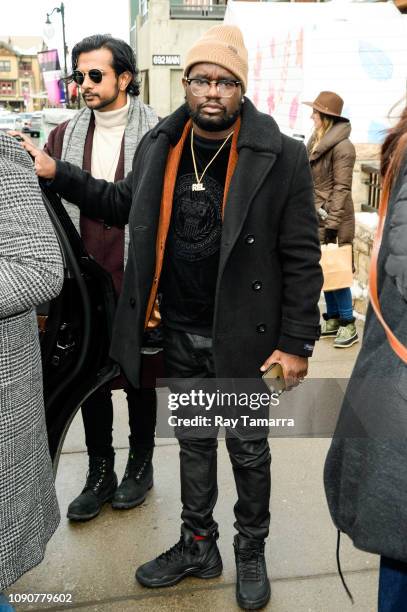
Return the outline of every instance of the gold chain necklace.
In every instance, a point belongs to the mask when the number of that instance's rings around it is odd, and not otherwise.
[[[202,183],[202,180],[205,174],[209,167],[221,151],[228,141],[233,134],[234,130],[229,134],[204,169],[200,177],[199,177],[196,164],[193,142],[194,134],[193,127],[191,130],[191,137],[190,141],[191,147],[191,151],[194,169],[195,174],[197,182],[192,184],[192,191],[205,191],[205,188]]]

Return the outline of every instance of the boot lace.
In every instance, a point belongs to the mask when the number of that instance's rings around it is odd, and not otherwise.
[[[337,333],[337,338],[344,339],[350,338],[353,334],[353,329],[351,329],[350,325],[346,325],[348,326],[340,326]]]
[[[146,455],[139,457],[136,456],[132,450],[129,456],[124,475],[124,479],[130,478],[134,480],[140,480],[147,466],[151,460],[151,452],[148,452]]]
[[[174,545],[166,551],[158,556],[156,560],[158,564],[163,565],[167,565],[177,561],[181,560],[187,548],[189,552],[193,553],[196,547],[194,547],[195,542],[190,542],[186,543],[184,538],[182,536],[179,541]]]
[[[261,579],[263,574],[264,545],[262,549],[254,548],[249,548],[238,551],[238,568],[239,576],[242,581],[257,581]]]
[[[107,470],[108,463],[108,459],[101,457],[96,457],[90,459],[89,469],[87,473],[87,477],[85,487],[83,491],[84,492],[91,490],[95,493],[97,493],[102,484],[106,474]]]

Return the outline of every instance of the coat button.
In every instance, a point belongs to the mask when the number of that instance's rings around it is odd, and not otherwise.
[[[253,281],[252,285],[252,289],[255,291],[257,291],[261,290],[262,286],[262,282],[258,280],[254,281]]]
[[[129,300],[130,307],[134,309],[136,302],[135,298],[133,297],[132,296]]]
[[[258,324],[256,329],[258,333],[265,333],[266,331],[266,325],[263,323],[259,323],[261,324]]]
[[[255,236],[253,235],[247,235],[245,239],[246,244],[252,245],[255,241]]]

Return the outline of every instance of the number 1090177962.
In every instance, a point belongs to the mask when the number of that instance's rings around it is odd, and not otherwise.
[[[10,593],[8,597],[10,604],[35,603],[73,603],[72,593]]]

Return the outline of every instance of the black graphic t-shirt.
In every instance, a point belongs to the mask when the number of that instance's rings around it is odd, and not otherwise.
[[[173,206],[159,290],[161,297],[160,310],[163,323],[169,327],[207,336],[212,335],[212,328],[222,226],[222,205],[225,181],[230,150],[230,139],[207,170],[203,179],[204,191],[192,191],[192,184],[197,182],[194,171],[189,137],[185,144],[181,159],[174,191]],[[194,151],[199,177],[224,141],[202,139],[194,134]]]

